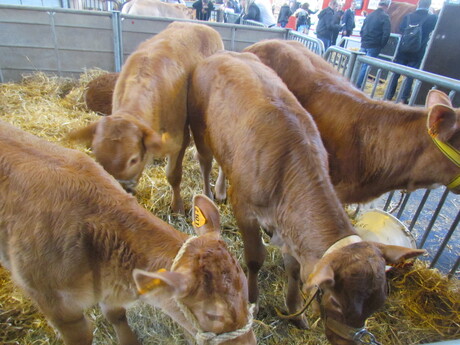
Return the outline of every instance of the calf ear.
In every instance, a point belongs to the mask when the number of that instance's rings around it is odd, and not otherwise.
[[[67,134],[67,138],[70,140],[76,141],[83,142],[85,143],[87,147],[92,147],[91,146],[98,123],[99,125],[99,120],[85,127],[75,130],[72,131]]]
[[[204,195],[200,194],[195,196],[193,200],[193,226],[197,234],[200,235],[211,232],[220,232],[220,217],[219,212],[217,208],[213,202],[209,198]]]
[[[429,108],[437,104],[441,104],[446,106],[448,107],[452,107],[452,104],[448,96],[443,92],[438,90],[433,89],[428,92],[428,94],[426,100],[426,107]]]
[[[154,154],[162,151],[163,145],[163,141],[161,136],[156,132],[150,129],[145,128],[141,128],[141,129],[143,133],[143,141],[144,145],[148,151]]]
[[[139,269],[133,269],[133,277],[137,287],[139,294],[143,295],[152,292],[160,292],[168,294],[171,297],[182,298],[188,293],[190,280],[185,276],[187,275],[181,273],[168,271],[161,269],[156,272],[150,272]]]
[[[457,116],[455,112],[451,107],[441,104],[436,104],[431,107],[428,116],[427,125],[430,135],[437,138],[442,141],[447,142],[455,133],[458,129],[457,120]]]
[[[422,249],[415,249],[398,246],[392,245],[387,245],[379,243],[375,243],[381,251],[384,258],[387,264],[394,264],[404,260],[418,256],[426,253],[426,250]]]
[[[312,272],[309,276],[307,280],[306,288],[308,289],[312,288],[316,286],[322,289],[332,288],[335,282],[334,277],[334,272],[331,266],[327,260],[321,259],[314,267]]]

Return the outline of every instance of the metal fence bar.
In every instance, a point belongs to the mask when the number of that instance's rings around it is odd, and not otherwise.
[[[428,188],[425,192],[423,197],[413,217],[410,225],[409,226],[409,230],[412,231],[416,222],[418,219],[431,192],[430,188],[429,190]]]
[[[121,67],[123,63],[123,53],[122,49],[123,45],[122,39],[121,20],[119,11],[111,11],[112,19],[113,40],[114,48],[114,56],[115,72],[121,72]]]
[[[316,38],[308,36],[293,30],[289,30],[288,34],[287,35],[287,40],[294,40],[299,42],[303,44],[310,50],[317,54],[322,56],[323,55],[325,50],[324,47],[324,43],[320,40]]]
[[[426,229],[422,238],[419,244],[419,248],[423,248],[428,237],[434,224],[435,223],[449,193],[450,192],[446,189],[443,194],[433,215],[429,224]]]
[[[440,257],[446,247],[456,228],[460,221],[460,212],[459,212],[452,225],[444,238],[443,242],[442,243],[439,247],[435,256],[432,260],[430,266],[430,268],[434,268]]]

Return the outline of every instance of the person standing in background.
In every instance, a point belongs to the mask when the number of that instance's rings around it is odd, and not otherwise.
[[[331,45],[336,45],[338,36],[343,27],[342,20],[342,19],[344,12],[342,8],[342,5],[339,4],[336,11],[335,11],[333,24],[334,22],[334,27],[332,36]]]
[[[211,0],[198,0],[197,1],[193,3],[192,7],[196,10],[196,19],[199,20],[208,21],[211,15],[211,13],[214,9],[214,6]]]
[[[342,19],[343,28],[343,32],[342,36],[345,37],[350,37],[352,34],[355,27],[355,13],[356,3],[352,2],[349,8],[345,11],[343,16]]]
[[[262,23],[266,26],[271,27],[275,26],[277,22],[271,10],[271,5],[268,0],[241,0],[241,5],[243,9],[242,19],[247,20],[253,20]]]
[[[387,43],[390,36],[391,26],[390,18],[387,12],[391,2],[390,0],[380,0],[377,10],[374,11],[366,16],[360,33],[361,35],[361,47],[360,51],[371,57],[378,57],[381,51]],[[368,65],[363,63],[357,82],[357,87],[361,88],[366,72]]]
[[[279,12],[278,19],[277,23],[278,23],[280,27],[284,28],[288,22],[289,20],[289,18],[292,14],[291,10],[288,4],[286,3],[284,3],[281,7]]]
[[[316,30],[317,37],[324,43],[324,49],[326,50],[332,43],[333,34],[335,30],[340,30],[341,24],[334,24],[334,14],[338,7],[338,0],[330,0],[329,6],[324,9],[320,12],[318,16],[319,20]]]
[[[419,69],[426,50],[428,42],[438,20],[438,16],[428,12],[431,5],[431,0],[419,0],[417,10],[403,17],[399,30],[401,34],[410,25],[421,25],[421,41],[420,50],[409,52],[403,52],[400,45],[394,62],[403,65],[414,68]],[[412,78],[407,78],[404,88],[401,93],[401,102],[407,104],[410,97],[413,80]],[[388,99],[391,100],[395,93],[400,75],[396,73],[389,85],[389,94]]]

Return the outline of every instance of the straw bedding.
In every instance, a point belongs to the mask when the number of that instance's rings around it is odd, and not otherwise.
[[[406,345],[460,338],[460,285],[457,279],[449,280],[437,270],[428,269],[424,262],[416,260],[413,265],[397,268],[389,272],[390,296],[384,308],[368,320],[368,328],[383,345]],[[26,131],[64,146],[81,150],[91,155],[90,151],[84,147],[64,140],[65,135],[69,130],[81,127],[99,118],[95,113],[87,111],[83,99],[86,84],[105,71],[91,70],[82,74],[79,80],[65,79],[38,73],[25,77],[21,83],[0,84],[0,118]],[[260,274],[261,293],[260,308],[254,327],[259,344],[304,344],[319,345],[328,344],[323,333],[322,321],[309,314],[311,331],[298,330],[287,322],[277,318],[274,307],[283,307],[285,280],[280,251],[269,245],[267,260]],[[63,344],[59,338],[30,300],[11,282],[9,272],[0,266],[0,344]],[[170,190],[164,175],[165,160],[156,160],[146,169],[138,187],[137,199],[145,208],[183,232],[191,232],[191,218],[189,212],[185,217],[171,214],[169,210]],[[187,340],[179,327],[161,312],[138,302],[128,313],[129,321],[144,345],[159,344],[186,344]],[[194,147],[189,147],[184,161],[183,192],[186,209],[190,210],[192,196],[201,192],[201,179],[197,162],[193,158]],[[223,233],[231,251],[243,265],[243,253],[241,240],[229,204],[219,204]],[[93,321],[95,328],[93,345],[116,344],[116,338],[112,328],[101,315],[100,310],[96,307],[88,311],[88,315]],[[212,176],[216,179],[216,168]]]

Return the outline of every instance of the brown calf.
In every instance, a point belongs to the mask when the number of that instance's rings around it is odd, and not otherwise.
[[[303,108],[277,75],[252,54],[244,53],[219,52],[205,60],[194,72],[189,95],[190,124],[197,149],[206,189],[209,194],[209,176],[213,155],[230,181],[230,200],[244,243],[245,260],[248,268],[249,300],[256,303],[258,298],[257,275],[264,262],[266,252],[261,239],[260,226],[272,237],[272,242],[282,248],[289,279],[286,303],[291,312],[301,307],[299,282],[308,290],[319,287],[323,294],[321,305],[325,310],[327,336],[333,344],[352,344],[341,331],[365,326],[364,322],[386,299],[385,263],[421,254],[425,251],[360,241],[334,192],[327,173],[327,154],[312,118]],[[306,327],[305,320],[299,317],[295,320],[299,326]]]
[[[159,0],[131,0],[123,5],[121,13],[125,14],[145,16],[174,18],[185,19],[195,19],[195,11],[185,5],[181,4],[174,4],[163,2]]]
[[[0,121],[0,143],[2,148],[0,159],[0,258],[2,265],[11,271],[13,279],[36,303],[49,320],[60,332],[66,345],[91,345],[93,335],[83,311],[98,302],[107,320],[114,324],[120,345],[139,345],[126,320],[125,308],[140,298],[149,304],[159,307],[199,340],[206,336],[226,344],[255,344],[255,337],[250,328],[251,316],[248,312],[247,303],[246,279],[237,261],[228,251],[220,235],[219,213],[212,202],[204,196],[194,197],[195,210],[199,215],[199,221],[194,224],[198,237],[190,237],[176,230],[140,206],[133,196],[125,192],[115,180],[86,154],[49,143]]]
[[[454,193],[460,193],[460,187],[451,184],[460,173],[459,168],[436,147],[429,132],[437,133],[438,139],[451,144],[455,149],[460,149],[460,109],[453,109],[448,97],[440,91],[431,91],[427,97],[426,108],[406,106],[387,101],[373,100],[357,89],[319,56],[314,54],[300,43],[293,41],[270,40],[256,43],[245,50],[256,54],[263,63],[275,70],[303,106],[314,118],[329,156],[329,167],[331,180],[342,203],[360,203],[369,201],[390,190],[405,189],[410,191],[420,188],[427,188],[442,184],[449,186]]]
[[[168,156],[166,174],[173,191],[171,206],[173,211],[183,213],[184,207],[180,192],[183,156],[189,141],[189,133],[186,112],[188,78],[195,65],[208,56],[224,47],[218,32],[208,26],[200,24],[173,22],[163,31],[141,44],[135,52],[127,59],[117,80],[113,96],[112,115],[104,118],[70,134],[71,138],[90,141],[97,161],[127,188],[132,190],[137,183],[145,166],[152,154],[157,157]]]
[[[85,92],[85,102],[88,109],[102,115],[110,115],[112,111],[112,99],[115,86],[119,73],[108,73],[97,77],[91,81],[87,84],[87,88]]]

